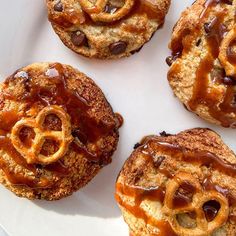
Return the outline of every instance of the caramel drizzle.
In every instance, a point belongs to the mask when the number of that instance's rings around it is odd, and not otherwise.
[[[234,126],[236,121],[234,117],[233,118],[229,116],[229,113],[233,113],[236,114],[235,95],[235,88],[234,84],[225,84],[226,90],[222,101],[218,106],[218,91],[211,89],[211,92],[209,86],[210,80],[209,76],[214,66],[214,61],[218,58],[219,52],[219,48],[222,40],[224,36],[228,31],[225,25],[222,23],[226,14],[225,10],[217,13],[216,17],[209,23],[209,31],[206,36],[208,51],[207,55],[203,58],[196,72],[196,77],[195,82],[193,88],[193,93],[192,97],[188,103],[188,107],[195,112],[199,105],[206,105],[211,116],[220,122],[222,126],[227,127]],[[184,38],[190,35],[196,37],[201,29],[202,28],[198,28],[194,31],[190,31],[189,29],[183,31],[179,38],[173,42],[171,46],[173,51],[172,55],[176,55],[180,56],[188,52],[190,48],[189,45],[192,45],[192,40],[187,40],[189,41],[184,43]],[[201,14],[199,21],[199,26],[208,17],[213,7],[220,3],[225,3],[229,4],[231,1],[221,0],[209,0],[205,2],[204,9]],[[180,68],[175,66],[173,73],[177,72]],[[218,81],[214,81],[212,82],[222,83],[222,79]],[[229,54],[230,58],[232,59],[231,54]]]
[[[141,147],[139,147],[147,160],[152,160],[154,167],[154,153],[150,150],[159,150],[164,156],[166,155],[170,156],[178,161],[183,162],[191,163],[199,165],[199,167],[204,166],[210,167],[232,177],[236,177],[236,164],[232,164],[226,161],[224,161],[213,153],[205,151],[197,152],[191,152],[180,146],[165,142],[161,142],[153,137],[152,138],[144,140]],[[159,186],[146,189],[139,186],[129,186],[125,184],[117,183],[116,186],[116,199],[118,203],[136,217],[144,220],[148,224],[160,229],[158,236],[176,235],[167,221],[159,221],[148,215],[140,206],[143,200],[147,199],[155,201],[159,201],[162,205],[165,197],[165,186]],[[236,206],[236,197],[231,194],[229,190],[213,183],[210,177],[206,177],[203,181],[202,185],[204,190],[214,190],[225,196],[228,200],[230,206]],[[173,206],[175,209],[186,205],[191,201],[185,194],[181,194],[177,192],[174,197],[173,202]],[[186,182],[181,188],[185,189],[185,193],[193,194],[197,191],[190,183]],[[205,213],[207,218],[213,217],[214,213],[217,214],[217,209],[214,209],[214,206],[205,207],[206,212]],[[134,198],[135,202],[133,206],[128,204],[123,200],[121,199],[120,195],[122,195]],[[172,179],[174,175],[170,175],[168,171],[164,171],[161,169],[160,173]],[[236,219],[232,214],[230,217],[231,220]],[[160,169],[160,165],[156,167]],[[161,158],[162,162],[165,159]]]
[[[157,8],[157,6],[149,0],[135,0],[135,1],[134,5],[129,13],[121,19],[116,21],[116,22],[111,23],[107,22],[106,23],[102,22],[94,22],[86,12],[82,11],[76,11],[70,8],[69,9],[65,9],[65,11],[58,16],[57,17],[53,17],[53,16],[49,14],[49,20],[65,28],[69,28],[77,24],[81,25],[85,24],[98,26],[105,25],[109,25],[109,27],[118,27],[122,24],[124,20],[128,18],[132,15],[141,15],[146,14],[146,16],[150,19],[159,21],[163,21],[165,14],[166,13]],[[134,26],[130,27],[126,26],[125,29],[133,33],[140,33],[140,29]]]
[[[29,187],[40,188],[48,187],[50,185],[50,181],[46,178],[44,177],[30,177],[26,176],[21,173],[17,173],[13,170],[11,170],[8,162],[3,158],[1,158],[0,161],[0,167],[3,171],[8,180],[9,181],[14,185],[25,185]],[[0,144],[1,150],[6,152],[9,156],[14,157],[13,160],[14,158],[15,163],[16,163],[26,169],[30,172],[33,172],[35,176],[37,176],[37,169],[33,166],[27,164],[25,160],[15,149],[12,144],[10,139],[6,137],[2,136],[0,138]]]
[[[118,183],[116,185],[116,199],[118,203],[136,217],[139,218],[143,219],[145,223],[157,228],[161,231],[160,232],[156,234],[157,233],[153,233],[150,235],[157,236],[166,236],[164,235],[172,236],[176,236],[170,225],[167,221],[159,221],[157,220],[153,217],[149,215],[142,209],[140,205],[141,205],[142,201],[147,199],[150,200],[164,202],[165,188],[163,187],[152,188],[146,189],[140,188],[136,186],[132,187]],[[120,194],[127,196],[132,197],[135,199],[134,205],[127,204],[120,196]]]
[[[223,160],[214,154],[210,152],[205,151],[201,151],[191,152],[177,145],[174,145],[170,143],[166,142],[160,142],[154,139],[153,138],[153,142],[149,142],[149,145],[153,145],[157,146],[159,151],[174,158],[178,161],[183,162],[190,162],[196,164],[200,166],[204,166],[211,167],[216,170],[232,177],[236,177],[236,164],[233,164]],[[145,145],[143,146],[143,150],[145,153],[145,150],[149,147]]]
[[[98,123],[88,115],[89,105],[78,93],[69,89],[66,80],[67,76],[64,74],[64,70],[61,64],[53,64],[46,73],[45,76],[50,78],[56,86],[52,88],[41,87],[35,82],[30,83],[30,72],[17,72],[6,81],[5,84],[6,85],[17,76],[22,77],[26,92],[21,98],[15,97],[11,94],[1,94],[2,98],[4,98],[16,101],[23,101],[27,103],[27,107],[31,108],[39,106],[43,107],[53,105],[61,105],[70,116],[73,124],[78,127],[75,139],[70,148],[76,152],[82,153],[89,161],[104,165],[109,163],[110,159],[98,152],[99,151],[92,153],[88,151],[86,146],[88,142],[93,142],[113,131],[117,126],[121,125],[122,119],[118,117],[117,124],[108,125],[103,123]],[[44,166],[38,165],[31,165],[27,164],[24,158],[16,151],[7,135],[9,133],[16,122],[21,119],[21,114],[17,114],[17,111],[10,110],[12,111],[2,112],[0,118],[0,149],[7,153],[11,157],[14,162],[35,175],[33,177],[29,177],[21,173],[16,173],[14,170],[10,169],[9,163],[2,157],[0,159],[0,167],[3,171],[10,182],[15,185],[25,185],[32,188],[47,188],[53,185],[58,177],[66,176],[69,175],[69,169],[63,165],[62,161],[58,161],[52,164]],[[54,177],[51,178],[42,176],[41,169],[49,171],[53,173]]]

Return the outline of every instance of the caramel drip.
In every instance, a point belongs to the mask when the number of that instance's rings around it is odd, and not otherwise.
[[[207,202],[203,205],[203,210],[206,218],[208,222],[209,222],[213,221],[215,217],[216,217],[221,206],[220,205],[217,201],[212,200]]]
[[[210,87],[210,75],[214,67],[214,61],[218,58],[221,41],[228,30],[224,24],[222,23],[227,13],[223,10],[215,14],[217,15],[209,23],[205,23],[207,29],[205,29],[208,52],[206,56],[201,61],[196,72],[195,82],[193,88],[193,93],[192,97],[188,103],[188,108],[195,112],[199,105],[206,105],[211,116],[220,122],[223,127],[234,127],[235,123],[235,118],[230,117],[228,113],[236,113],[236,100],[234,84],[225,84],[226,89],[219,105],[219,91]],[[192,46],[192,43],[201,33],[202,28],[198,27],[193,29],[184,29],[178,38],[174,39],[171,45],[172,53],[172,57],[174,60],[182,55],[187,54]],[[232,4],[232,1],[222,0],[207,0],[204,5],[204,9],[200,16],[198,25],[202,26],[204,22],[208,17],[214,7],[218,4]],[[234,53],[232,53],[232,48],[228,48],[228,54],[229,60],[236,63],[236,58]],[[178,72],[173,68],[172,75]],[[217,82],[222,84],[222,80]],[[185,40],[187,36],[189,40]]]
[[[217,184],[213,183],[211,177],[211,176],[207,177],[203,180],[203,181],[202,185],[204,190],[208,191],[210,190],[214,190],[220,193],[226,197],[229,201],[229,205],[232,206],[236,206],[236,197],[232,195],[229,189],[225,188],[222,187]]]
[[[221,159],[221,158],[214,154],[210,152],[204,151],[199,151],[191,152],[177,145],[172,144],[167,142],[160,142],[154,139],[149,140],[147,144],[146,144],[141,147],[144,153],[146,154],[148,149],[154,150],[158,149],[163,155],[168,155],[180,162],[184,162],[191,163],[198,165],[199,167],[204,166],[209,167],[215,170],[218,170],[219,172],[232,177],[236,177],[236,164],[233,164]],[[236,197],[231,195],[230,191],[219,186],[219,185],[212,183],[207,177],[203,182],[203,188],[206,190],[215,190],[220,193],[227,197],[231,205],[236,205]],[[187,187],[183,188],[188,190],[186,191],[194,194],[194,187],[191,191],[191,186]]]
[[[3,171],[8,180],[9,181],[14,185],[25,185],[29,187],[33,187],[35,188],[42,187],[40,188],[47,187],[50,185],[50,181],[48,179],[41,177],[30,177],[26,176],[22,173],[17,173],[13,170],[11,170],[11,168],[8,162],[4,158],[0,158],[0,167]],[[9,156],[13,158],[15,162],[16,163],[29,171],[35,173],[33,174],[37,175],[37,169],[33,166],[27,164],[25,160],[15,149],[12,144],[10,139],[6,137],[2,136],[0,136],[0,146],[2,151],[6,152]]]
[[[24,95],[23,101],[27,103],[29,107],[40,104],[44,106],[57,105],[62,106],[65,110],[71,117],[71,123],[76,127],[76,131],[75,137],[79,134],[78,138],[83,137],[83,144],[87,144],[89,142],[94,142],[104,136],[113,131],[116,125],[119,126],[122,124],[115,124],[115,121],[113,124],[109,125],[102,121],[98,122],[88,114],[90,107],[86,100],[79,95],[76,91],[69,89],[66,81],[67,77],[61,64],[58,63],[51,66],[45,75],[56,84],[56,87],[42,87],[36,83],[34,81],[28,85],[29,89],[28,93]],[[101,162],[101,158],[100,153],[93,153],[93,161]],[[86,145],[83,145],[83,153],[87,152],[88,159],[91,159],[91,153],[87,150]],[[15,97],[4,95],[9,99],[15,100]],[[117,119],[117,123],[120,123],[121,118]]]
[[[116,199],[118,203],[136,217],[144,220],[146,224],[148,224],[154,227],[156,227],[161,231],[157,234],[153,234],[151,235],[162,236],[166,236],[164,235],[172,236],[176,236],[170,225],[167,221],[159,221],[153,217],[149,215],[142,209],[140,205],[141,205],[142,201],[147,199],[150,200],[162,202],[164,201],[165,189],[164,187],[151,188],[147,189],[143,189],[136,186],[132,187],[118,183],[116,185]],[[134,205],[131,205],[125,202],[120,196],[120,194],[131,197],[135,199],[135,201]]]
[[[223,160],[214,154],[210,152],[205,151],[201,151],[191,152],[177,145],[172,144],[167,142],[160,142],[154,139],[148,142],[148,145],[144,145],[143,147],[143,151],[146,155],[146,150],[149,146],[154,149],[154,150],[158,148],[159,151],[166,155],[170,155],[173,159],[174,158],[178,161],[188,162],[202,166],[212,167],[214,169],[219,171],[220,172],[233,177],[236,177],[236,164],[233,164]]]
[[[235,121],[235,118],[232,118],[224,114],[227,113],[236,112],[236,107],[234,104],[234,98],[235,94],[233,85],[225,85],[226,87],[225,95],[222,102],[219,106],[217,105],[218,101],[218,91],[213,90],[209,93],[209,84],[210,80],[209,75],[213,68],[215,59],[218,57],[220,44],[226,31],[226,27],[221,23],[225,15],[224,13],[220,13],[210,24],[210,31],[207,36],[208,54],[202,60],[197,70],[196,75],[196,81],[194,85],[193,94],[191,99],[188,104],[191,110],[196,110],[199,104],[207,105],[210,115],[220,121],[223,126],[228,127],[232,125]]]
[[[166,142],[159,142],[155,137],[151,137],[144,140],[139,147],[146,158],[150,161],[152,157],[154,167],[158,168],[158,171],[171,179],[174,176],[169,174],[169,171],[163,171],[164,169],[158,161],[154,160],[154,156],[156,160],[156,155],[152,154],[152,150],[157,150],[163,155],[159,158],[161,163],[165,158],[161,157],[167,155],[180,162],[185,162],[199,165],[199,167],[206,166],[232,177],[236,177],[236,165],[223,160],[214,154],[206,151],[197,152],[199,151],[191,152],[180,146]],[[128,186],[117,182],[116,189],[116,199],[118,203],[136,217],[143,219],[146,223],[151,225],[160,229],[160,233],[156,235],[175,235],[169,224],[165,221],[158,221],[151,216],[150,216],[140,207],[142,201],[146,199],[163,203],[165,196],[165,187],[161,186],[151,187],[147,189],[136,186]],[[173,209],[184,207],[191,203],[193,195],[198,191],[190,182],[184,181],[176,192],[173,199]],[[214,190],[225,196],[228,200],[230,206],[236,206],[236,198],[231,194],[229,189],[224,188],[212,182],[210,177],[208,177],[203,180],[202,186],[204,191]],[[214,201],[210,201],[205,204],[203,209],[208,220],[210,221],[214,219],[218,212],[218,203]],[[135,200],[134,205],[130,205],[123,200],[120,195],[131,197]],[[230,215],[232,219],[236,218],[232,215]],[[155,162],[159,163],[155,166]]]
[[[38,107],[44,107],[52,105],[59,105],[64,108],[71,118],[71,122],[76,128],[76,132],[72,132],[75,138],[71,146],[71,150],[82,153],[88,160],[103,165],[107,164],[109,158],[103,156],[99,151],[92,153],[88,152],[86,144],[89,142],[94,142],[112,131],[117,127],[121,125],[122,120],[117,114],[117,125],[114,121],[111,125],[101,122],[99,123],[94,119],[89,116],[88,111],[90,107],[86,100],[81,97],[76,91],[69,89],[66,81],[67,77],[61,64],[54,64],[49,68],[44,76],[51,80],[56,86],[50,87],[45,86],[41,87],[38,83],[31,79],[30,72],[17,72],[5,82],[6,86],[16,78],[21,77],[26,91],[21,97],[16,97],[12,94],[0,94],[6,99],[23,102],[25,102],[29,108]],[[10,110],[1,112],[0,117],[0,133],[1,137],[0,142],[0,149],[7,153],[14,162],[34,174],[34,177],[30,178],[21,173],[16,174],[13,170],[11,170],[8,163],[4,158],[0,158],[0,167],[4,172],[9,181],[13,184],[27,185],[27,186],[32,188],[45,187],[50,187],[53,183],[54,180],[38,176],[38,173],[42,174],[43,170],[46,170],[51,172],[58,177],[69,175],[69,169],[64,166],[62,162],[59,161],[49,165],[44,166],[38,165],[31,165],[27,164],[24,158],[16,151],[7,135],[10,133],[12,128],[17,121],[21,119],[22,115],[17,113],[17,111]],[[22,138],[26,144],[31,145],[31,139],[34,135],[23,131]],[[79,145],[74,141],[79,140]]]
[[[28,171],[33,173],[35,177],[30,177],[25,175],[21,172],[17,173],[13,170],[9,164],[9,161],[7,161],[3,158],[4,157],[0,158],[0,167],[3,171],[9,182],[14,185],[24,185],[33,188],[46,188],[50,187],[53,183],[52,180],[40,175],[38,171],[38,167],[35,165],[31,165],[27,164],[26,160],[18,153],[12,144],[10,139],[5,136],[0,136],[0,146],[1,150],[7,153],[12,159],[15,163],[23,168]],[[59,162],[52,164],[44,167],[44,169],[52,172],[59,177],[62,176],[67,176],[69,173],[67,168],[63,166],[63,164]]]

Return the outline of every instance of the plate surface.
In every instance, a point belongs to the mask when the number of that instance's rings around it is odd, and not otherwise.
[[[114,186],[116,178],[124,162],[131,152],[135,143],[145,135],[158,133],[164,130],[170,133],[174,133],[194,127],[208,127],[218,132],[229,146],[236,152],[235,130],[221,128],[205,122],[193,114],[186,111],[180,103],[173,95],[166,78],[168,68],[164,59],[170,54],[167,46],[172,29],[182,10],[191,5],[193,0],[176,1],[172,0],[172,5],[163,28],[157,32],[150,42],[144,46],[140,52],[128,58],[114,61],[104,61],[87,59],[73,53],[63,45],[53,31],[47,18],[44,0],[9,0],[1,2],[0,15],[0,27],[1,31],[0,44],[0,77],[2,81],[17,69],[30,63],[44,61],[59,62],[69,64],[79,69],[95,80],[97,84],[101,87],[115,111],[123,115],[125,122],[120,132],[120,140],[118,149],[113,158],[113,163],[103,169],[97,177],[82,190],[65,199],[56,202],[32,201],[18,198],[4,188],[0,186],[0,223],[8,232],[10,236],[38,236],[49,235],[54,236],[77,235],[90,236],[94,235],[101,236],[128,236],[128,229],[122,218],[114,199]]]

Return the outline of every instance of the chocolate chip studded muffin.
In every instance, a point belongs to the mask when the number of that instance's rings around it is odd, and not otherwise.
[[[148,41],[154,33],[163,23],[170,4],[170,0],[96,0],[47,0],[47,3],[49,18],[55,31],[59,36],[65,45],[77,53],[81,54],[88,57],[93,57],[106,59],[107,58],[121,58],[119,57],[129,56],[140,49]]]
[[[121,116],[113,113],[112,109],[102,92],[92,80],[77,70],[69,66],[56,63],[39,63],[30,65],[19,70],[5,80],[0,86],[0,182],[18,196],[30,199],[37,199],[56,200],[68,196],[88,183],[98,172],[104,166],[111,162],[111,157],[116,148],[118,140],[118,129],[122,123]]]
[[[167,59],[168,64],[171,65],[168,75],[169,82],[175,94],[186,107],[191,111],[210,122],[227,127],[236,128],[236,75],[235,70],[236,66],[235,41],[235,16],[236,2],[231,0],[196,0],[193,5],[183,12],[181,17],[174,28],[170,44],[170,48],[172,51],[172,56]]]
[[[185,131],[176,135],[154,136],[149,136],[143,139],[134,151],[126,162],[118,177],[116,185],[116,199],[121,209],[124,218],[129,227],[131,235],[136,236],[148,236],[153,235],[160,236],[234,236],[236,231],[236,155],[224,144],[219,135],[208,129],[202,129],[198,128]]]

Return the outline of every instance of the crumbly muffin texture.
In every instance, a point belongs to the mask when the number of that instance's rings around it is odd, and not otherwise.
[[[101,58],[106,59],[118,58],[128,56],[140,50],[143,45],[151,38],[154,33],[163,23],[170,4],[170,0],[157,0],[153,1],[147,0],[107,0],[99,1],[93,0],[89,1],[85,0],[46,0],[48,9],[49,20],[50,20],[55,31],[66,46],[74,51],[87,57]]]
[[[236,182],[235,178],[236,174],[236,156],[223,142],[218,134],[208,129],[197,128],[182,132],[176,135],[172,135],[164,133],[160,136],[150,136],[146,137],[139,143],[135,145],[135,149],[124,165],[118,177],[116,185],[116,199],[122,212],[124,219],[129,227],[131,235],[136,236],[164,235],[173,236],[187,236],[191,235],[198,236],[234,236],[236,231]]]
[[[227,127],[236,128],[236,98],[235,89],[236,81],[235,64],[236,60],[235,47],[235,14],[236,0],[196,0],[193,5],[185,10],[178,21],[173,30],[170,46],[173,55],[167,58],[167,63],[171,66],[168,73],[168,79],[171,87],[174,93],[187,108],[209,122]]]
[[[111,162],[111,157],[116,148],[118,140],[118,129],[121,124],[121,117],[113,111],[102,92],[92,80],[82,73],[72,67],[58,63],[36,63],[18,70],[0,85],[0,182],[18,196],[30,199],[37,199],[56,200],[71,194],[85,185],[98,173],[101,168]]]

